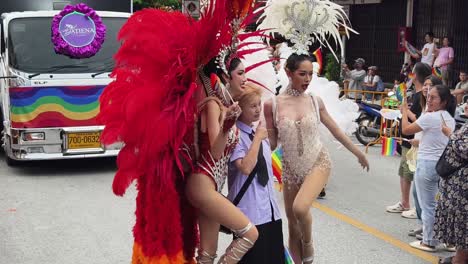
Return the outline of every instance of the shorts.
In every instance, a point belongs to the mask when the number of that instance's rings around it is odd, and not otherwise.
[[[414,181],[413,180],[414,173],[410,171],[410,170],[406,161],[407,161],[406,155],[409,150],[410,149],[403,146],[402,147],[402,151],[400,163],[399,168],[399,173],[398,171],[399,176],[404,178],[410,181]]]

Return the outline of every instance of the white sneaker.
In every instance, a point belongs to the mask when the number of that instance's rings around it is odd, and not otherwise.
[[[417,215],[416,210],[417,209],[413,208],[412,209],[405,211],[404,210],[401,214],[402,217],[410,219],[417,219]]]
[[[408,236],[410,236],[414,237],[419,234],[420,235],[421,235],[423,231],[422,227],[418,228],[416,228],[411,230],[408,232]]]
[[[411,242],[410,245],[411,247],[428,252],[435,252],[438,250],[435,247],[426,245],[423,244],[422,241],[416,240],[418,241]]]
[[[386,209],[387,212],[392,213],[401,213],[410,209],[406,208],[404,208],[401,203],[402,202],[399,202],[391,206],[387,206]]]
[[[442,243],[436,248],[439,250],[451,252],[456,252],[456,247],[454,246],[447,245],[446,243]]]

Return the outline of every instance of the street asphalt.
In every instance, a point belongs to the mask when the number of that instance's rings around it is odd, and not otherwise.
[[[0,157],[0,264],[18,263],[23,264],[105,264],[130,263],[132,250],[132,229],[134,222],[135,199],[136,193],[133,185],[124,197],[116,197],[110,189],[115,168],[115,159],[103,159],[35,162],[12,168],[7,166],[2,153]],[[316,253],[316,264],[412,264],[437,263],[437,255],[448,256],[446,252],[431,254],[412,249],[408,244],[414,239],[406,235],[409,230],[418,226],[418,220],[404,219],[398,214],[385,213],[385,206],[393,204],[399,200],[399,179],[397,175],[399,157],[381,157],[379,147],[370,147],[368,155],[371,166],[370,172],[364,172],[351,154],[334,142],[327,143],[333,162],[332,175],[328,184],[326,198],[319,200],[311,211],[313,218],[313,234]],[[220,235],[218,255],[222,253],[231,240],[230,236]],[[285,239],[287,238],[287,225],[285,219],[283,223]],[[282,193],[277,193],[283,211]]]

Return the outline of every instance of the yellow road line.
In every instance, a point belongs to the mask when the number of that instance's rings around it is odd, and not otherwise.
[[[438,264],[438,257],[432,255],[426,252],[413,248],[407,243],[399,240],[374,228],[362,223],[357,220],[345,215],[338,212],[332,209],[317,202],[313,203],[313,207],[331,216],[351,225],[384,241],[405,251],[422,259],[434,264]]]

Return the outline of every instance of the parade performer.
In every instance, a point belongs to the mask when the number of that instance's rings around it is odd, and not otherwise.
[[[188,179],[187,184],[187,195],[191,202],[198,210],[198,220],[200,231],[200,243],[197,260],[200,264],[211,263],[215,260],[217,248],[220,224],[232,230],[237,237],[228,248],[219,263],[237,263],[242,257],[254,244],[258,236],[257,229],[251,224],[249,219],[236,207],[220,193],[225,183],[227,176],[228,161],[238,142],[238,131],[235,125],[237,118],[240,114],[241,110],[233,98],[237,99],[241,94],[246,81],[245,68],[238,58],[225,60],[221,57],[218,61],[225,61],[227,67],[220,78],[214,72],[214,68],[205,67],[205,71],[202,75],[203,85],[207,87],[213,87],[212,92],[208,92],[209,96],[199,104],[199,120],[197,124],[198,138],[197,144],[199,155],[195,169]],[[211,75],[210,79],[206,79],[206,75]],[[226,81],[226,88],[221,80]],[[212,85],[207,85],[211,81]]]
[[[356,132],[358,126],[355,120],[360,116],[359,107],[353,100],[347,99],[339,99],[340,87],[335,81],[329,81],[327,78],[318,76],[318,71],[321,66],[318,62],[313,62],[313,76],[305,93],[315,96],[319,96],[322,100],[327,108],[327,110],[331,116],[335,121],[340,129],[344,131],[349,136]],[[289,78],[286,71],[286,61],[288,57],[294,53],[292,48],[288,47],[286,43],[282,43],[280,50],[281,63],[282,65],[277,75],[282,87],[279,93],[282,94],[286,92],[289,82]],[[320,126],[320,132],[325,140],[331,139],[331,136],[327,130],[322,126]],[[251,71],[252,76],[257,69]]]
[[[215,191],[221,188],[226,163],[235,140],[235,132],[232,128],[240,111],[238,106],[230,100],[225,100],[220,96],[228,96],[221,83],[210,66],[221,50],[232,46],[238,30],[244,26],[251,13],[252,1],[212,0],[203,12],[200,20],[195,20],[179,12],[169,12],[153,9],[147,9],[135,13],[123,27],[119,34],[122,45],[115,57],[117,65],[112,74],[115,79],[104,91],[100,99],[101,107],[99,119],[105,126],[101,139],[104,145],[120,142],[125,143],[117,159],[118,170],[114,178],[112,187],[115,194],[122,195],[134,180],[138,191],[136,202],[136,223],[133,229],[134,239],[132,264],[159,263],[193,263],[198,237],[196,225],[197,213],[200,214],[201,247],[197,263],[213,263],[218,231],[211,228],[206,229],[207,223],[221,223],[235,231],[239,236],[228,249],[226,255],[221,258],[221,263],[234,263],[255,243],[256,231],[241,212]],[[218,64],[224,63],[230,75],[241,72],[240,63],[231,71],[235,61],[232,57],[223,55]],[[195,207],[190,206],[188,197]],[[236,82],[243,77],[239,75]]]
[[[338,126],[327,110],[322,100],[317,96],[311,96],[304,93],[309,86],[313,75],[313,61],[308,52],[309,46],[314,41],[328,44],[326,37],[331,34],[341,47],[337,26],[342,25],[348,30],[346,23],[347,19],[341,7],[327,0],[275,0],[266,7],[263,21],[259,28],[269,29],[284,36],[293,43],[293,54],[286,60],[286,72],[289,78],[289,83],[285,92],[265,104],[265,114],[266,124],[272,148],[281,145],[283,152],[283,192],[289,231],[289,247],[295,263],[313,263],[314,253],[311,230],[312,222],[310,211],[311,205],[327,182],[330,173],[331,163],[328,152],[322,144],[319,135],[319,126],[322,122],[335,138],[357,157],[359,162],[363,168],[368,169],[369,165],[365,156],[352,142]]]

